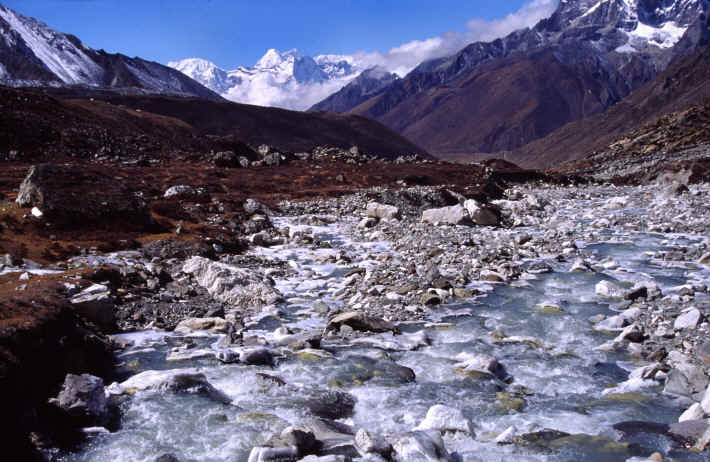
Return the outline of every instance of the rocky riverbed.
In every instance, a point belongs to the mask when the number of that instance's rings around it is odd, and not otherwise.
[[[93,285],[65,283],[68,299],[96,322],[116,323],[126,332],[112,337],[119,347],[114,383],[105,383],[87,376],[68,378],[55,404],[83,416],[89,439],[74,452],[46,450],[56,460],[218,461],[329,460],[546,460],[706,460],[710,411],[707,366],[710,355],[707,320],[710,313],[707,185],[664,184],[633,187],[546,185],[508,189],[501,199],[480,203],[443,188],[372,189],[330,200],[283,202],[269,209],[255,201],[245,202],[250,248],[239,256],[217,251],[214,259],[152,249],[75,257],[67,265],[90,276]]]

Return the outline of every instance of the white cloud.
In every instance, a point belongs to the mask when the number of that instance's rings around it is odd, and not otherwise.
[[[511,32],[531,26],[543,19],[550,16],[554,11],[557,4],[557,0],[531,0],[522,6],[520,10],[509,14],[501,19],[489,21],[477,19],[470,20],[467,24],[468,31],[467,36],[472,41],[490,41],[505,36]]]
[[[551,15],[556,8],[557,0],[530,0],[517,11],[509,14],[503,18],[494,20],[472,19],[467,22],[465,33],[449,32],[441,36],[406,43],[392,49],[385,54],[370,52],[363,52],[355,54],[357,60],[368,66],[379,65],[401,76],[405,75],[423,61],[451,55],[471,43],[479,41],[490,41],[503,37],[516,30],[533,26],[542,19]]]
[[[289,109],[304,110],[321,101],[339,90],[356,77],[353,75],[348,77],[326,81],[321,83],[297,83],[294,79],[284,83],[275,82],[267,76],[259,76],[232,88],[223,96],[232,101],[255,105],[280,107]]]

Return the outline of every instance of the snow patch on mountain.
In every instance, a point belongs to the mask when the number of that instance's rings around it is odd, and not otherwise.
[[[22,39],[45,66],[65,83],[70,84],[91,84],[102,75],[103,71],[82,49],[78,47],[63,34],[58,33],[49,28],[45,24],[30,18],[23,17],[0,5],[0,18],[4,19],[9,25]]]
[[[362,69],[354,57],[343,55],[319,55],[314,58],[302,55],[295,49],[282,52],[271,48],[253,67],[240,67],[227,71],[204,59],[194,58],[168,63],[168,66],[180,71],[226,98],[232,101],[249,104],[280,107],[288,109],[304,110],[343,87],[358,75]]]

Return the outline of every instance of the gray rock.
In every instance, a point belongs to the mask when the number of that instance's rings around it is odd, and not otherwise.
[[[435,224],[468,225],[472,225],[473,223],[467,210],[461,205],[455,205],[453,206],[425,210],[422,214],[422,221],[425,222]]]
[[[76,375],[67,373],[62,388],[57,398],[58,405],[74,417],[77,418],[86,426],[105,423],[108,418],[108,412],[107,401],[104,389],[104,383],[102,379],[88,374]]]
[[[376,218],[370,217],[366,217],[362,219],[358,222],[358,227],[362,229],[366,229],[371,228],[377,225],[378,222]]]
[[[456,365],[458,370],[465,373],[474,374],[487,374],[493,376],[502,381],[509,381],[510,377],[505,368],[497,359],[491,356],[483,354],[460,353],[456,358],[462,361]]]
[[[16,199],[16,203],[21,207],[41,206],[49,201],[47,194],[42,185],[40,179],[52,173],[53,166],[45,163],[44,165],[32,166],[27,175],[21,184]]]
[[[177,393],[188,393],[202,395],[214,401],[224,404],[230,404],[232,400],[227,395],[210,384],[204,374],[200,373],[180,373],[172,376],[167,380],[161,383],[157,388]]]
[[[308,408],[313,415],[325,419],[339,419],[353,416],[354,407],[356,403],[356,398],[348,393],[336,390],[313,388],[308,390],[302,390],[306,394],[302,397],[293,397],[292,402],[302,406]]]
[[[438,305],[442,303],[442,299],[438,294],[434,293],[427,293],[423,295],[422,294],[421,302],[425,305]]]
[[[635,323],[624,328],[614,341],[618,342],[627,341],[633,343],[638,343],[643,342],[644,338],[644,330],[639,324]]]
[[[216,358],[223,363],[228,364],[239,362],[240,355],[236,352],[231,350],[223,350],[225,351],[220,351],[215,354]]]
[[[312,432],[318,441],[322,443],[321,455],[348,455],[356,458],[359,454],[355,448],[354,433],[353,429],[349,426],[332,420],[320,418],[304,422],[299,426]]]
[[[708,384],[708,378],[705,374],[703,368],[689,363],[679,363],[669,372],[663,392],[669,394],[685,396],[692,398],[705,391]]]
[[[683,329],[695,328],[702,320],[702,315],[700,311],[696,308],[692,308],[685,311],[684,313],[677,317],[674,323],[674,329],[680,330]]]
[[[688,420],[681,422],[671,424],[668,432],[671,437],[684,444],[691,445],[695,445],[710,427],[710,419],[703,419],[701,420]]]
[[[250,215],[254,214],[258,212],[263,212],[264,209],[261,203],[256,200],[252,198],[247,198],[243,204],[243,208],[246,213]]]
[[[182,268],[183,272],[194,276],[198,284],[207,290],[212,297],[219,301],[233,306],[242,309],[252,306],[260,307],[275,303],[282,298],[281,294],[270,285],[265,283],[254,270],[249,270],[213,261],[203,257],[195,256],[186,261]]]
[[[397,327],[389,321],[357,311],[353,311],[337,315],[329,320],[326,330],[333,331],[338,331],[342,325],[346,325],[355,330],[362,331],[377,332],[398,331]]]
[[[196,195],[197,191],[192,187],[188,185],[176,185],[167,189],[164,194],[164,198],[177,197],[192,197]]]
[[[317,440],[311,431],[290,426],[285,428],[277,438],[272,438],[267,444],[274,447],[296,447],[299,457],[317,454],[322,447],[322,443]]]
[[[268,349],[264,348],[258,348],[241,352],[239,359],[240,362],[245,364],[252,365],[261,365],[272,366],[274,363],[274,358],[272,353]]]

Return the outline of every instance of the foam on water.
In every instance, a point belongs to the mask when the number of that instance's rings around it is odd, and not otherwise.
[[[652,253],[697,241],[699,237],[617,233],[604,243],[585,246],[596,264],[609,257],[607,268],[595,273],[569,272],[570,263],[559,263],[548,258],[555,272],[535,275],[518,287],[480,282],[470,284],[486,294],[437,308],[430,320],[445,323],[447,328],[425,327],[423,322],[403,325],[404,335],[378,334],[356,341],[323,341],[333,357],[285,353],[276,367],[219,364],[215,359],[187,360],[169,369],[141,373],[123,383],[143,390],[177,370],[203,372],[212,385],[232,398],[232,405],[220,405],[199,396],[140,391],[124,405],[123,428],[114,434],[97,436],[85,450],[66,459],[79,461],[118,460],[152,460],[159,454],[172,451],[182,459],[202,461],[231,460],[246,461],[249,450],[286,426],[311,417],[301,400],[312,391],[334,389],[345,391],[356,397],[355,413],[343,422],[388,436],[410,430],[422,421],[431,405],[443,404],[461,409],[476,425],[476,436],[446,434],[446,448],[460,453],[464,460],[624,461],[636,454],[602,452],[587,440],[547,453],[494,444],[493,438],[509,427],[517,427],[518,434],[548,428],[618,440],[610,426],[622,420],[675,421],[681,410],[678,405],[654,392],[655,383],[628,378],[628,372],[616,364],[626,357],[594,350],[612,337],[595,331],[587,319],[595,314],[612,314],[608,300],[602,300],[594,293],[597,282],[612,277],[622,284],[653,280],[666,289],[674,280],[685,281],[690,271],[698,281],[710,281],[710,267],[669,266],[648,256]],[[333,249],[314,249],[286,245],[256,250],[260,256],[288,262],[297,274],[275,280],[278,288],[286,297],[280,322],[298,335],[319,332],[325,327],[327,307],[343,305],[335,296],[349,267],[373,268],[377,257],[386,253],[397,259],[397,254],[385,241],[357,242],[352,237],[353,219],[318,226],[295,224],[290,218],[275,218],[274,222],[330,243]],[[509,386],[490,376],[456,370],[461,358],[481,354],[495,357],[515,380]],[[158,350],[169,352],[165,333],[147,332],[120,335],[136,345],[125,353],[137,357]],[[249,331],[274,343],[283,335],[264,329]],[[398,374],[400,365],[413,369],[417,379],[412,383]],[[347,268],[332,262],[342,250],[353,260]],[[288,384],[282,387],[263,379],[258,373],[278,376]],[[212,347],[218,336],[208,333]],[[676,460],[690,460],[681,454]]]

